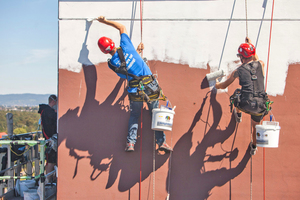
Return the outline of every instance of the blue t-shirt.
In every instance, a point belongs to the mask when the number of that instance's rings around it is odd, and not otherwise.
[[[122,33],[121,36],[120,47],[121,45],[126,62],[126,68],[128,72],[129,73],[135,75],[139,77],[141,76],[152,75],[152,73],[148,66],[137,52],[130,39],[126,33]],[[121,62],[117,51],[112,57],[110,61],[114,66],[120,67]],[[135,93],[137,90],[137,88],[130,88],[129,86],[128,91],[130,93]],[[126,76],[122,74],[117,73],[117,75],[121,77],[126,79]],[[128,81],[131,81],[133,78],[129,76],[128,77]]]

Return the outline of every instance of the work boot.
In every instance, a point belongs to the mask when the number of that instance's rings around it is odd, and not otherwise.
[[[127,143],[126,146],[125,151],[128,152],[133,152],[134,150],[134,144],[132,143]]]
[[[236,122],[238,123],[242,122],[242,113],[240,113],[242,112],[238,113],[235,107],[234,110],[233,110]]]
[[[257,146],[255,144],[254,146],[252,142],[250,142],[250,149],[251,147],[250,152],[251,155],[255,155],[257,150]]]
[[[163,144],[159,146],[158,150],[161,150],[167,152],[165,153],[170,153],[168,152],[173,151],[173,150],[165,141]]]

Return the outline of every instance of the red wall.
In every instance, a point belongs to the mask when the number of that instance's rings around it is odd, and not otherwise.
[[[142,199],[151,199],[154,193],[155,199],[165,199],[169,190],[171,200],[196,199],[249,199],[252,191],[252,199],[263,199],[263,177],[265,173],[265,191],[266,199],[274,200],[281,199],[296,199],[300,196],[299,163],[297,154],[300,150],[300,138],[297,133],[299,127],[298,119],[300,114],[299,89],[299,65],[290,65],[286,82],[285,92],[282,96],[270,97],[274,102],[272,112],[281,125],[279,148],[265,148],[265,159],[263,158],[263,148],[259,148],[257,154],[251,159],[248,148],[250,140],[250,116],[244,114],[242,123],[236,124],[229,107],[229,97],[238,86],[237,81],[229,87],[228,93],[214,93],[208,88],[205,75],[209,70],[190,68],[186,65],[181,65],[150,61],[152,73],[157,73],[160,85],[173,106],[176,106],[173,131],[166,132],[168,144],[172,145],[174,149],[170,163],[170,155],[157,151],[153,154],[153,132],[151,128],[151,117],[146,107],[143,112],[142,147],[142,174],[141,195]],[[139,199],[140,153],[141,138],[138,139],[135,152],[129,154],[124,151],[127,133],[127,125],[129,117],[128,106],[128,98],[125,91],[125,82],[121,81],[104,63],[96,66],[84,66],[80,74],[61,69],[59,71],[59,141],[58,164],[59,168],[58,189],[57,199]],[[153,173],[153,156],[155,156],[155,173]],[[265,160],[265,172],[262,168]]]

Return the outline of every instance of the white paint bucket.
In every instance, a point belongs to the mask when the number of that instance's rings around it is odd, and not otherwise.
[[[175,113],[174,109],[169,108],[164,106],[160,107],[162,108],[156,108],[152,110],[152,124],[151,128],[152,130],[163,131],[172,131],[173,119]]]
[[[280,129],[279,122],[271,121],[263,121],[262,125],[256,125],[256,138],[257,146],[262,147],[277,148],[279,143],[279,135]]]
[[[21,180],[23,181],[17,180],[16,187],[16,189],[18,193],[21,197],[24,197],[24,191],[28,190],[33,187],[35,186],[36,181],[32,179],[33,180]]]
[[[37,189],[30,189],[25,191],[24,192],[24,200],[40,200],[38,193],[37,194]]]

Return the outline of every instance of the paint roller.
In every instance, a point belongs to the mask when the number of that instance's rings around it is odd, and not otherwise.
[[[224,43],[220,59],[219,64],[218,71],[207,74],[206,77],[208,81],[216,80],[216,79],[221,77],[225,75],[223,70],[220,70],[221,63],[225,47],[228,35],[229,29],[230,29],[230,25],[232,20],[231,20],[233,16],[236,0],[234,0],[233,6],[230,19],[229,21],[227,30]]]
[[[216,80],[218,78],[225,76],[224,71],[222,70],[218,70],[218,71],[207,74],[206,75],[207,80],[209,81]]]

